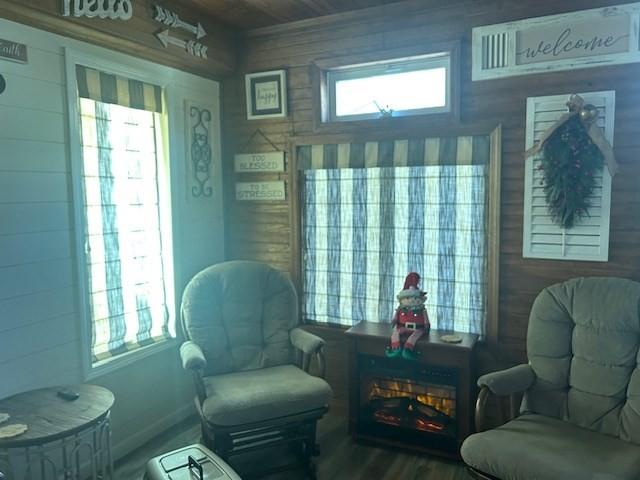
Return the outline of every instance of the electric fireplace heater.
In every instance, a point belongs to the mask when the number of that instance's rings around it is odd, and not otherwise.
[[[456,451],[458,446],[457,415],[457,388],[458,380],[456,370],[451,368],[430,366],[399,360],[366,355],[360,355],[358,359],[359,387],[358,431],[368,436],[383,437],[389,440],[414,444],[418,446],[452,452]]]

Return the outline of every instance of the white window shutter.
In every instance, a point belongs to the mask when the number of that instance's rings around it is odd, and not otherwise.
[[[554,223],[548,210],[543,187],[541,183],[543,174],[537,168],[541,160],[530,156],[526,161],[525,173],[523,246],[523,257],[567,260],[608,261],[611,185],[611,176],[606,166],[596,176],[596,186],[593,191],[588,215],[578,220],[572,228],[566,229]],[[570,95],[556,95],[527,98],[526,139],[526,150],[539,141],[542,135],[562,114],[567,112],[566,103]],[[606,139],[613,145],[615,109],[615,91],[579,93],[587,104],[594,104],[598,109],[597,125],[602,128]]]

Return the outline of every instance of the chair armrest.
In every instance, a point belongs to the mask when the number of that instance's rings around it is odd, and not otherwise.
[[[325,345],[325,340],[300,328],[293,328],[290,333],[290,340],[294,346],[305,354],[313,354],[319,352],[321,348]]]
[[[498,395],[510,395],[523,392],[529,388],[533,383],[536,377],[532,368],[527,364],[521,364],[505,370],[490,373],[484,375],[479,378],[477,383],[479,387],[486,387],[492,393]]]
[[[477,384],[480,389],[476,403],[475,418],[476,431],[480,432],[484,430],[486,420],[485,409],[490,394],[494,394],[500,396],[509,396],[510,404],[510,419],[517,417],[517,406],[516,401],[518,394],[524,392],[532,385],[535,380],[536,376],[532,368],[527,364],[522,364],[505,370],[494,372],[481,376],[478,380]],[[503,423],[507,421],[499,404]]]
[[[180,348],[180,354],[183,368],[186,370],[204,370],[207,365],[206,359],[200,347],[194,341],[185,341]]]
[[[318,375],[320,378],[324,378],[326,371],[326,364],[323,349],[325,342],[323,339],[300,328],[293,328],[290,333],[290,338],[292,345],[302,353],[302,359],[300,365],[303,370],[308,373],[310,368],[311,359],[312,355],[315,355],[318,363]]]

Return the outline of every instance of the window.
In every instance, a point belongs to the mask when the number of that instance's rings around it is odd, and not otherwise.
[[[398,116],[431,113],[442,113],[451,111],[450,98],[451,94],[450,81],[451,59],[449,54],[439,54],[423,57],[336,68],[328,71],[327,78],[329,97],[329,120],[338,121],[378,118],[385,116]]]
[[[91,352],[94,363],[176,336],[170,319],[167,287],[170,258],[164,226],[167,222],[166,193],[162,186],[164,174],[163,170],[162,133],[160,126],[161,92],[158,87],[77,66],[82,158],[82,209],[85,255],[86,303],[91,324]]]
[[[490,291],[488,238],[491,221],[488,209],[491,175],[495,175],[490,167],[490,139],[489,135],[327,145],[300,146],[296,152],[302,179],[302,306],[304,319],[315,322],[352,325],[360,321],[390,322],[397,304],[396,297],[408,272],[415,271],[422,276],[421,287],[428,292],[427,307],[433,328],[483,334],[488,314],[487,303]]]

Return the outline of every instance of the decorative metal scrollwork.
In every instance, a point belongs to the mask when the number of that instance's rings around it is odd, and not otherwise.
[[[191,106],[190,109],[190,115],[192,122],[191,159],[193,171],[193,177],[196,183],[191,190],[193,197],[211,197],[212,193],[212,187],[206,184],[210,181],[211,151],[211,147],[209,141],[212,116],[210,110]]]

